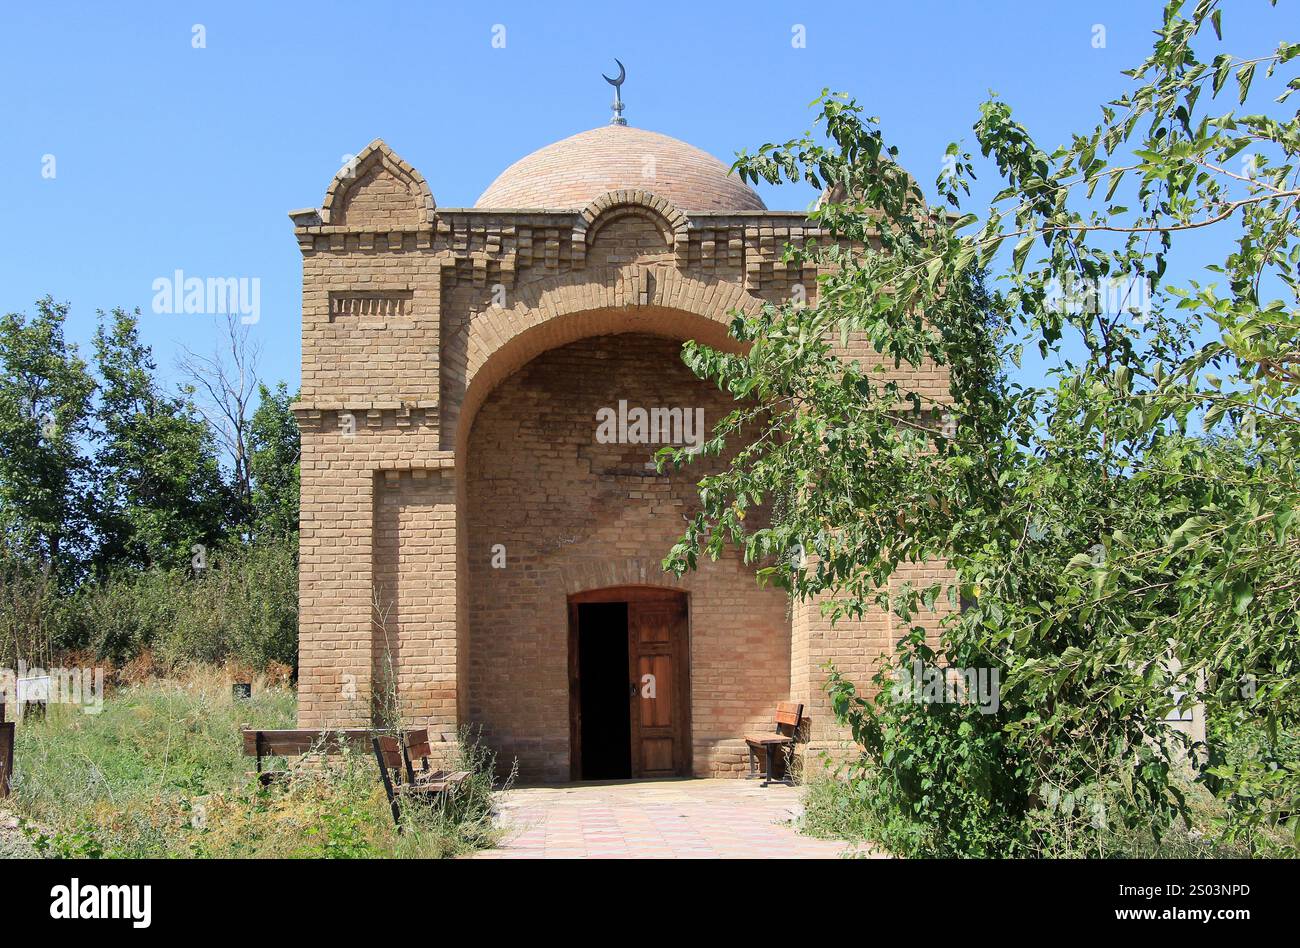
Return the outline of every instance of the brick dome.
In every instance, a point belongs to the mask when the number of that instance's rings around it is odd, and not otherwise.
[[[682,141],[654,132],[625,126],[607,125],[571,136],[527,155],[502,172],[475,203],[478,208],[511,208],[580,209],[608,190],[639,189],[663,197],[685,212],[766,210],[765,205],[754,191],[715,157]]]

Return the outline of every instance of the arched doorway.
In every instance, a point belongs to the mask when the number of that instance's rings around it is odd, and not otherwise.
[[[620,586],[569,595],[569,673],[571,777],[576,780],[688,776],[691,771],[689,608],[687,594],[678,590],[640,586]]]
[[[649,731],[625,765],[627,774],[731,774],[746,766],[742,734],[761,725],[790,690],[790,616],[781,590],[757,587],[752,566],[731,549],[678,579],[660,565],[698,503],[698,481],[725,466],[744,444],[737,438],[723,456],[703,456],[681,469],[656,467],[652,455],[663,443],[689,443],[736,406],[732,395],[696,377],[682,361],[680,337],[614,326],[617,332],[579,338],[541,351],[500,379],[460,417],[464,448],[458,451],[458,592],[461,720],[473,727],[504,764],[516,761],[523,782],[561,782],[582,773],[582,757],[574,750],[569,661],[569,595],[632,585],[689,593],[690,657],[678,663],[690,686],[674,689],[694,702],[668,721],[684,728],[679,738]],[[669,420],[667,435],[662,424],[633,437],[633,413]],[[630,667],[618,677],[623,701],[629,702]],[[700,318],[681,313],[681,333]],[[618,431],[604,430],[612,413],[619,418]],[[680,437],[672,433],[678,416],[682,420]]]

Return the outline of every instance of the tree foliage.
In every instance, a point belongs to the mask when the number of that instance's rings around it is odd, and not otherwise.
[[[35,315],[8,314],[0,318],[0,443],[0,518],[6,550],[37,564],[43,570],[64,578],[84,550],[91,512],[88,496],[89,466],[80,446],[89,432],[93,379],[75,347],[65,341],[63,327],[68,307],[47,297],[37,301]]]
[[[139,338],[138,312],[101,312],[90,366],[63,336],[69,308],[48,298],[38,301],[34,317],[14,313],[0,318],[0,431],[4,446],[0,460],[0,665],[46,663],[62,650],[91,650],[101,657],[123,662],[150,648],[165,662],[239,660],[258,664],[295,662],[299,432],[289,407],[292,397],[283,383],[269,389],[255,379],[255,353],[239,330],[226,327],[231,355],[189,362],[189,372],[210,399],[207,416],[195,403],[193,384],[169,395],[159,381],[153,354]],[[260,392],[261,404],[251,411],[254,392]],[[229,465],[221,464],[221,450],[229,451]]]
[[[95,460],[99,483],[97,565],[101,568],[189,565],[194,545],[214,546],[223,535],[230,498],[220,470],[211,433],[190,402],[182,396],[168,396],[159,389],[152,352],[138,340],[138,316],[116,308],[100,325],[94,339],[95,361],[99,379]]]
[[[979,158],[954,143],[936,186],[943,208],[931,208],[878,127],[850,97],[825,93],[817,102],[819,132],[740,156],[736,169],[748,180],[805,181],[827,191],[814,216],[833,239],[787,249],[791,260],[821,268],[814,305],[770,305],[731,324],[743,355],[688,344],[684,358],[696,373],[758,403],[724,418],[707,448],[714,452],[757,417],[766,427],[725,471],[701,480],[702,509],[664,563],[680,572],[732,542],[770,579],[844,620],[884,607],[898,619],[899,647],[867,694],[835,673],[829,683],[836,710],[863,748],[859,790],[880,815],[879,837],[901,851],[924,853],[1101,852],[1115,827],[1161,832],[1186,805],[1177,771],[1185,751],[1164,719],[1203,700],[1214,736],[1212,765],[1199,773],[1229,808],[1225,831],[1258,846],[1300,836],[1300,773],[1286,733],[1300,713],[1300,527],[1296,522],[1300,313],[1297,309],[1300,119],[1280,106],[1298,87],[1296,42],[1244,59],[1227,52],[1220,3],[1168,3],[1151,55],[1128,74],[1131,88],[1101,109],[1101,121],[1054,150],[1041,147],[1001,98],[986,101],[973,128]],[[999,669],[1002,685],[1000,712],[893,701],[889,672],[916,659]],[[921,588],[890,581],[902,564],[947,561],[958,582]],[[895,370],[935,364],[951,373],[949,397],[931,402]],[[936,655],[918,619],[944,595],[953,606]],[[882,358],[868,365],[838,357],[833,343],[865,338]],[[989,168],[1001,188],[985,207],[970,199],[977,168]],[[744,513],[770,497],[780,500],[771,524],[747,525]],[[1026,352],[1045,367],[1043,382],[1031,385],[1021,367]],[[1251,755],[1224,752],[1240,732],[1256,741]]]
[[[249,466],[252,483],[251,507],[253,537],[258,538],[296,536],[299,516],[300,476],[300,432],[290,407],[296,397],[282,381],[272,390],[260,385],[258,407],[251,417],[249,427]]]

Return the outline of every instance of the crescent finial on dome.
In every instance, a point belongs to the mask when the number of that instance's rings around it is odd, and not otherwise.
[[[627,122],[623,115],[624,105],[621,98],[621,87],[626,77],[626,71],[624,65],[616,58],[615,61],[619,67],[619,72],[617,78],[610,78],[602,73],[602,78],[614,88],[613,115],[610,121],[610,125],[626,126]]]

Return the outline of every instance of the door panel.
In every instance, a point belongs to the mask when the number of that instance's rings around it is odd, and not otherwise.
[[[642,764],[643,776],[671,776],[676,775],[674,752],[674,741],[670,738],[650,738],[642,740],[642,749],[643,755]]]
[[[672,725],[672,703],[674,699],[674,690],[672,686],[672,661],[669,655],[648,655],[642,654],[640,658],[637,682],[641,692],[640,709],[642,727],[665,727]],[[650,682],[654,682],[653,694],[650,694]]]

